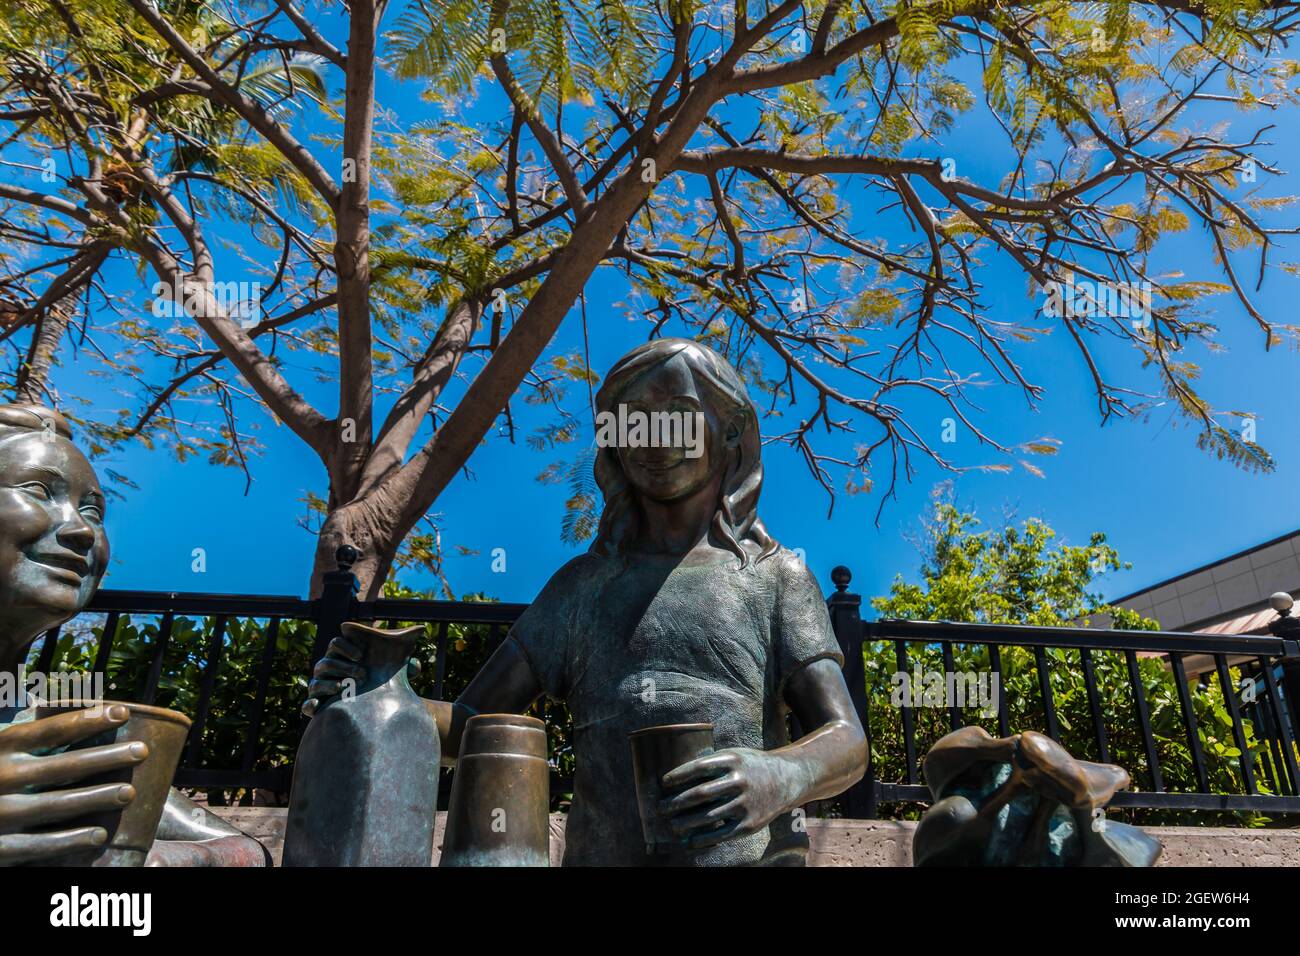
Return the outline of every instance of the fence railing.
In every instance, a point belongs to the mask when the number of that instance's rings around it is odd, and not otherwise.
[[[997,711],[980,720],[1001,737],[1030,725],[1060,740],[1067,710],[1074,714],[1070,742],[1086,738],[1084,758],[1112,761],[1117,729],[1140,756],[1141,767],[1126,763],[1138,789],[1116,795],[1114,806],[1199,811],[1250,811],[1272,815],[1300,813],[1296,748],[1300,727],[1288,700],[1300,700],[1300,649],[1296,620],[1279,617],[1278,636],[1264,637],[860,619],[861,598],[847,590],[851,574],[836,567],[828,609],[846,661],[845,675],[857,713],[874,738],[868,775],[837,801],[843,815],[870,819],[882,802],[928,803],[931,795],[921,782],[920,759],[939,734],[976,721],[969,710],[948,699],[938,710],[895,704],[882,689],[881,676],[909,675],[921,662],[951,680],[969,663],[998,677]],[[421,691],[436,698],[460,692],[464,675],[449,689],[448,671],[466,637],[491,650],[527,606],[520,604],[410,600],[358,601],[348,553],[342,553],[339,570],[327,575],[320,598],[103,590],[94,597],[87,615],[103,614],[103,627],[80,632],[81,657],[94,671],[118,678],[107,696],[178,707],[194,720],[176,785],[211,790],[256,789],[288,793],[297,740],[307,723],[298,711],[313,664],[346,620],[429,624],[432,672],[421,675]],[[1161,707],[1156,727],[1141,664],[1153,654],[1172,676],[1178,704]],[[38,644],[36,670],[49,673],[57,655],[66,662],[74,635],[54,629]],[[1160,748],[1175,739],[1187,745],[1180,771],[1190,785],[1169,788]],[[1211,656],[1218,694],[1189,680],[1183,662],[1186,655]],[[1226,709],[1231,741],[1214,739],[1214,754],[1207,754],[1199,713],[1212,715]],[[1011,658],[1034,690],[1009,701],[1005,680]],[[1067,674],[1082,677],[1082,697],[1074,684],[1060,700],[1058,686]],[[1233,768],[1231,789],[1210,771],[1226,762]],[[570,780],[556,772],[552,792],[569,792]],[[1088,733],[1075,728],[1081,713]],[[1241,695],[1242,680],[1253,692]]]
[[[1115,760],[1108,725],[1137,740],[1142,766],[1122,760],[1136,787],[1116,795],[1110,805],[1120,807],[1231,812],[1250,811],[1270,815],[1300,813],[1297,766],[1298,715],[1287,700],[1300,700],[1300,647],[1296,621],[1279,617],[1273,637],[893,620],[861,621],[860,597],[846,591],[852,575],[843,566],[833,571],[836,590],[827,602],[846,662],[846,679],[865,727],[873,726],[872,715],[892,704],[870,693],[864,661],[892,651],[894,674],[910,675],[915,653],[937,655],[945,685],[956,676],[956,653],[976,659],[999,679],[1003,692],[997,695],[996,734],[1004,737],[1027,726],[1012,726],[1010,696],[1002,679],[1004,653],[1013,648],[1032,655],[1032,701],[1016,700],[1019,709],[1042,717],[1030,727],[1062,740],[1060,705],[1054,685],[1053,670],[1077,668],[1086,701],[1070,701],[1085,714],[1088,731],[1072,734],[1072,742],[1082,739],[1089,752],[1074,755],[1109,763]],[[872,763],[865,778],[843,797],[847,816],[872,818],[880,802],[930,802],[930,791],[920,783],[917,707],[897,706],[903,779],[880,780],[881,747],[873,740]],[[1239,786],[1236,793],[1213,788],[1198,714],[1221,705],[1226,712],[1232,741],[1217,741],[1219,764],[1226,753]],[[1176,727],[1166,725],[1158,734],[1140,663],[1150,657],[1171,676],[1177,698]],[[1162,769],[1159,741],[1184,740],[1189,757],[1191,786],[1171,790]],[[1218,694],[1189,680],[1183,659],[1192,655],[1211,658]],[[946,699],[942,705],[943,733],[973,722],[967,711]],[[1106,687],[1097,674],[1102,656],[1123,661],[1119,679]]]

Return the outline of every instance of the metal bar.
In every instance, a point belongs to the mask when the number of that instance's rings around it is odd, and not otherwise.
[[[906,769],[908,783],[917,784],[918,774],[914,720],[911,707],[905,704],[901,709],[901,713],[904,730]],[[898,671],[910,678],[907,649],[905,643],[900,640],[894,641],[896,653],[896,660]]]
[[[277,647],[280,618],[271,618],[264,631],[265,643],[259,669],[249,733],[241,760],[241,769],[245,772],[250,771],[255,761],[263,722],[265,705]]]
[[[435,664],[434,699],[443,700],[444,683],[447,666],[447,637],[449,625],[447,621],[441,621],[439,628],[438,635],[436,639]]]
[[[172,592],[99,589],[88,604],[86,610],[93,612],[113,612],[145,614],[204,615],[224,614],[228,616],[265,618],[273,616],[289,619],[310,619],[314,617],[316,602],[292,596],[237,595],[214,593]]]
[[[955,687],[955,665],[951,642],[943,642],[941,646],[943,663],[945,671],[945,688],[951,686]],[[951,730],[956,731],[963,725],[960,709],[956,704],[955,693],[949,701],[949,717]]]
[[[218,615],[213,624],[213,630],[208,646],[205,665],[200,684],[200,694],[189,738],[187,762],[190,767],[198,768],[202,755],[202,736],[209,713],[211,700],[216,674],[219,667],[228,617]]]
[[[1095,670],[1089,648],[1079,648],[1092,725],[1098,748],[1099,762],[1110,763],[1109,746]]]
[[[1010,737],[1009,720],[1009,708],[1002,679],[1000,648],[997,644],[988,644],[992,672],[997,676],[998,686],[998,732],[1000,737]]]
[[[1263,726],[1265,746],[1259,750],[1259,766],[1263,771],[1262,775],[1267,782],[1272,793],[1281,794],[1287,790],[1289,782],[1286,778],[1274,737],[1275,732],[1267,710],[1259,707],[1256,702],[1243,707],[1243,718],[1258,721]],[[1261,774],[1257,770],[1257,778]]]
[[[1258,793],[1252,766],[1252,755],[1248,748],[1237,699],[1237,689],[1231,680],[1225,656],[1221,653],[1214,655],[1217,675],[1223,696],[1232,720],[1234,739],[1241,756],[1239,762],[1244,783],[1249,794]]]
[[[37,664],[37,673],[48,675],[51,669],[58,642],[61,626],[57,625],[47,632]]]
[[[263,789],[286,794],[290,789],[293,769],[288,767],[265,771],[246,772],[233,770],[182,768],[177,771],[173,782],[175,786],[202,789]]]
[[[1283,689],[1285,694],[1282,705],[1288,717],[1293,740],[1300,740],[1300,688],[1300,659],[1296,659],[1300,649],[1296,641],[1288,639],[1284,642],[1287,646],[1288,652],[1279,662],[1283,672]]]
[[[1135,650],[1124,650],[1129,679],[1133,693],[1149,769],[1152,781],[1152,790],[1158,792],[1164,791],[1164,785],[1150,720],[1149,712]]]
[[[120,615],[119,611],[112,611],[107,614],[102,631],[92,672],[106,675],[115,641]]]
[[[1039,687],[1044,709],[1047,735],[1053,739],[1059,742],[1060,738],[1060,731],[1055,709],[1053,693],[1051,689],[1049,665],[1045,647],[1035,647],[1034,650]]]
[[[847,590],[851,580],[851,573],[847,567],[837,566],[830,574],[837,590],[827,599],[827,607],[835,637],[843,658],[843,675],[853,707],[866,737],[867,747],[867,766],[863,777],[839,796],[838,801],[845,817],[858,819],[873,819],[877,816],[873,784],[875,769],[872,754],[871,729],[865,671],[864,648],[871,632],[870,626],[860,618],[861,596]]]
[[[1270,704],[1280,735],[1285,766],[1291,781],[1291,792],[1300,796],[1300,790],[1296,788],[1300,783],[1294,751],[1294,741],[1282,712],[1282,707],[1272,666],[1268,659],[1261,658],[1260,663]]]
[[[1237,655],[1281,657],[1284,653],[1283,640],[1275,637],[1201,634],[1100,629],[1076,627],[1047,627],[1020,625],[994,625],[952,622],[891,620],[875,621],[875,631],[882,639],[899,639],[919,643],[938,643],[946,640],[961,644],[976,643],[1031,647],[1088,647],[1101,650],[1123,650],[1195,653],[1224,653]]]
[[[155,701],[157,689],[160,680],[164,658],[170,640],[174,619],[172,612],[165,612],[159,626],[158,636],[151,664],[141,696],[141,702],[152,705]]]
[[[1208,793],[1210,788],[1196,716],[1181,654],[1170,654],[1170,663],[1177,686],[1189,747],[1191,752],[1199,790]]]
[[[469,602],[431,601],[416,599],[380,599],[374,601],[357,603],[355,616],[359,619],[372,620],[382,618],[390,618],[423,623],[445,621],[469,623],[513,624],[527,608],[526,604],[494,602]]]

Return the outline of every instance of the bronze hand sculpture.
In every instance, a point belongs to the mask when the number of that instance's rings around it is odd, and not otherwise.
[[[979,726],[967,726],[945,736],[927,753],[922,766],[935,803],[924,813],[913,838],[913,858],[916,866],[1121,866],[1140,867],[1153,866],[1161,853],[1160,843],[1136,827],[1106,819],[1103,809],[1116,793],[1130,786],[1130,775],[1120,766],[1077,760],[1053,739],[1032,730],[996,740]]]
[[[840,793],[863,775],[866,759],[865,738],[840,671],[840,656],[820,589],[798,557],[772,539],[756,514],[762,476],[757,416],[738,374],[718,353],[693,341],[663,338],[635,349],[615,364],[596,398],[600,413],[702,423],[700,442],[636,440],[635,429],[598,451],[595,472],[606,502],[592,550],[560,568],[455,704],[428,701],[437,719],[444,761],[454,760],[467,718],[484,713],[521,713],[543,694],[566,701],[573,716],[577,769],[566,837],[564,864],[802,864],[808,843],[796,808]],[[677,853],[664,857],[646,855],[628,735],[653,726],[682,723],[712,723],[717,750],[670,771],[662,782],[671,795],[658,808],[680,841]],[[339,692],[343,679],[362,679],[355,648],[337,640],[315,670],[308,707]],[[807,733],[792,744],[786,721],[791,712]]]
[[[110,550],[104,527],[105,497],[91,464],[72,443],[69,425],[59,413],[39,405],[0,405],[0,671],[15,683],[30,644],[47,629],[71,619],[91,600],[106,567]],[[50,753],[120,726],[130,718],[127,707],[108,705],[31,720],[19,707],[0,708],[0,865],[56,861],[102,846],[109,835],[103,826],[58,825],[97,813],[118,810],[138,797],[131,784],[77,785],[106,772],[132,767],[147,758],[147,745],[134,741]],[[172,790],[150,862],[240,862],[261,866],[267,857],[262,846]],[[206,841],[204,849],[169,853],[161,840]]]

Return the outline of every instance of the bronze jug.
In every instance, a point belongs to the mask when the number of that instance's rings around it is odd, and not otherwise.
[[[392,632],[349,622],[342,625],[344,637],[365,649],[360,662],[366,669],[364,682],[352,693],[325,701],[312,719],[300,744],[294,771],[283,857],[283,866],[427,866],[431,865],[438,778],[440,743],[434,718],[408,683],[407,667],[422,625]]]
[[[466,722],[455,771],[440,866],[463,867],[549,866],[549,771],[545,725],[540,719],[510,714],[489,714],[472,717]]]

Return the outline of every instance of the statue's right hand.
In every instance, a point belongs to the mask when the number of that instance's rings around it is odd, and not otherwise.
[[[109,835],[103,827],[88,826],[38,833],[31,830],[47,824],[95,813],[122,809],[134,799],[136,792],[131,784],[113,783],[66,789],[47,789],[76,782],[90,776],[131,767],[148,757],[148,745],[136,740],[47,755],[41,753],[73,743],[117,727],[129,720],[130,709],[117,704],[58,714],[0,729],[0,865],[50,861],[71,852],[103,846]]]
[[[302,706],[303,713],[310,717],[328,700],[342,693],[350,680],[353,687],[365,680],[365,669],[358,662],[362,656],[362,649],[342,636],[331,639],[326,654],[315,666],[308,690],[308,698]]]

